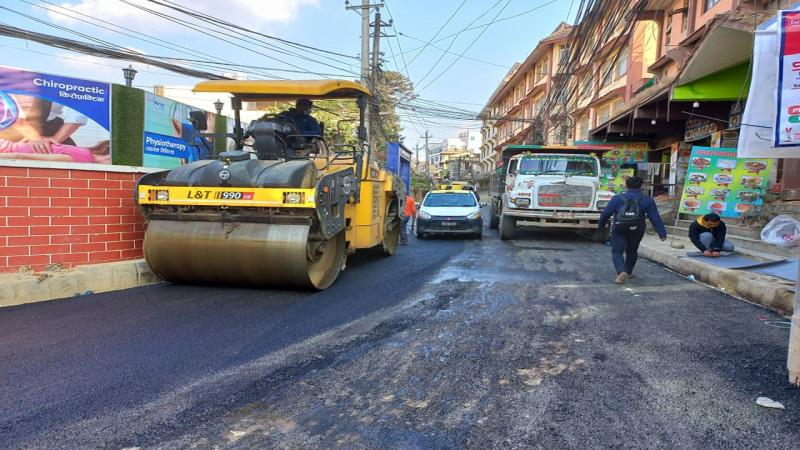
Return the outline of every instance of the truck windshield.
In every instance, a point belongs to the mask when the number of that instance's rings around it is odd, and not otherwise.
[[[476,205],[475,197],[469,192],[462,193],[431,193],[427,195],[423,202],[423,206],[430,207],[470,207]]]
[[[531,155],[523,158],[520,162],[520,173],[524,175],[559,174],[570,176],[597,176],[597,170],[596,161],[590,157],[566,156],[555,157],[551,155],[547,156]]]

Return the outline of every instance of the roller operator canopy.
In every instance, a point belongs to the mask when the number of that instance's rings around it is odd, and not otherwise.
[[[294,100],[300,98],[317,99],[340,98],[355,98],[362,95],[372,97],[371,93],[364,87],[357,83],[346,80],[211,80],[198,83],[192,91],[197,92],[204,92],[229,93],[245,102],[253,102],[261,100]]]

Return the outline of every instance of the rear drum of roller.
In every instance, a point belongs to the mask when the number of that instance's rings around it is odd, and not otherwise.
[[[345,254],[344,231],[326,241],[309,241],[309,226],[248,223],[233,223],[151,220],[146,231],[143,247],[145,258],[152,271],[167,281],[197,283],[242,284],[262,286],[280,286],[325,289],[333,283],[344,264]]]

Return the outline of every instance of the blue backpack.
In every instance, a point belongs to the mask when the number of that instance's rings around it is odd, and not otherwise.
[[[614,230],[623,233],[631,233],[640,231],[644,226],[643,219],[639,204],[644,195],[642,195],[635,199],[630,199],[620,194],[619,197],[624,201],[616,212]]]

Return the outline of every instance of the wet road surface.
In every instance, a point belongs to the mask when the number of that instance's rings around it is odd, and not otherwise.
[[[754,448],[791,448],[800,436],[798,390],[787,382],[788,317],[731,297],[645,261],[638,262],[634,278],[615,286],[609,248],[571,232],[519,232],[515,241],[500,241],[495,231],[485,231],[483,240],[413,239],[390,258],[359,254],[331,289],[318,293],[166,284],[82,298],[0,309],[1,350],[0,432],[7,447],[278,448]],[[754,402],[762,395],[784,403],[786,410],[765,409]]]

